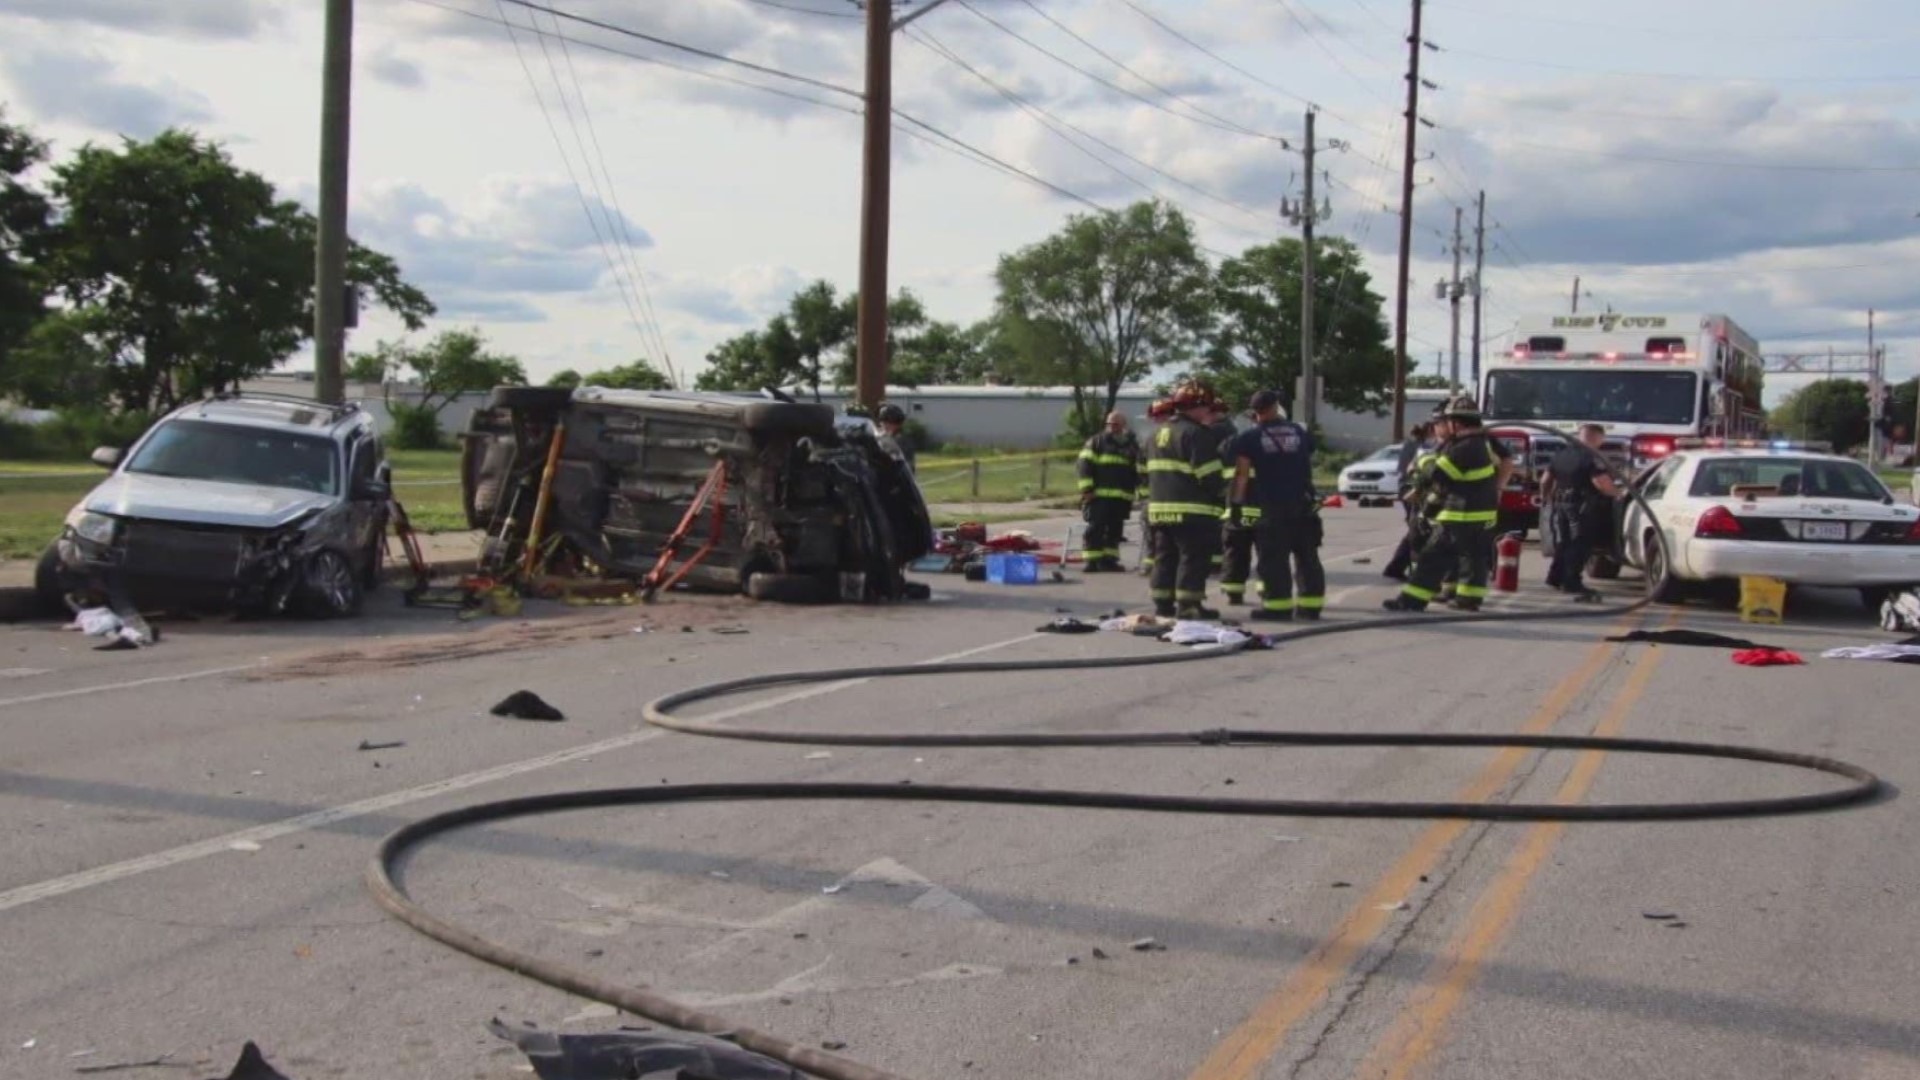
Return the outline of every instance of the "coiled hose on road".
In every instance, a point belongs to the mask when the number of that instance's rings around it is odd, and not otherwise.
[[[688,735],[770,743],[904,748],[1339,747],[1511,748],[1641,753],[1745,761],[1802,769],[1843,778],[1848,784],[1830,791],[1765,799],[1602,805],[1229,799],[1060,790],[817,782],[701,784],[571,791],[484,803],[437,814],[398,829],[382,841],[365,875],[376,902],[402,922],[455,950],[555,988],[679,1029],[716,1036],[826,1080],[905,1080],[909,1079],[693,1008],[645,988],[627,986],[493,941],[424,910],[398,883],[395,870],[409,851],[451,830],[489,822],[561,812],[700,801],[862,800],[963,803],[1250,816],[1541,821],[1675,821],[1804,813],[1864,804],[1883,796],[1887,787],[1873,772],[1841,760],[1755,747],[1647,739],[1544,735],[1306,732],[1223,729],[1146,733],[879,734],[854,732],[794,733],[771,729],[719,727],[675,716],[675,711],[700,702],[777,687],[874,679],[1080,671],[1207,662],[1240,654],[1242,647],[1215,647],[1157,655],[1022,661],[970,661],[936,664],[888,665],[743,677],[666,695],[643,707],[647,724]],[[1349,623],[1313,624],[1274,635],[1277,644],[1398,627],[1591,619],[1626,615],[1652,603],[1649,596],[1630,604],[1551,611],[1394,616]]]

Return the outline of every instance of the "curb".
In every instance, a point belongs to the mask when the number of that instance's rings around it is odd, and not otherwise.
[[[0,622],[8,623],[28,621],[45,618],[34,589],[29,586],[0,587]],[[477,572],[479,560],[477,556],[432,563],[432,568],[436,579],[466,576]],[[382,567],[382,583],[390,583],[411,578],[411,570],[403,564],[388,563]]]

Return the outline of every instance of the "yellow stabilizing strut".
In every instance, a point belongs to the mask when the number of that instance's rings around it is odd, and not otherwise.
[[[542,542],[545,520],[550,507],[552,486],[565,437],[565,421],[561,420],[556,422],[543,471],[523,562],[523,576],[530,578],[534,575],[543,557]]]

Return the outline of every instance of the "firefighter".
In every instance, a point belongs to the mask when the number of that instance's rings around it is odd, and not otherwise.
[[[1149,479],[1144,467],[1140,478],[1139,507],[1142,524],[1140,572],[1143,576],[1151,576],[1158,544],[1158,530],[1151,521]],[[1162,399],[1150,405],[1147,415],[1153,425],[1156,434],[1170,422],[1176,413],[1171,399]],[[1148,455],[1144,450],[1142,456],[1143,467]]]
[[[1221,509],[1221,541],[1210,561],[1210,574],[1219,576],[1230,603],[1239,602],[1244,593],[1251,565],[1252,551],[1252,534],[1249,528],[1236,529],[1227,523],[1227,512],[1224,504]],[[1206,421],[1218,440],[1222,456],[1223,476],[1231,474],[1233,467],[1230,448],[1239,431],[1224,400],[1215,403],[1208,413]],[[1238,577],[1234,578],[1230,571],[1232,565],[1231,554],[1237,550],[1240,554]],[[1233,588],[1228,587],[1229,580],[1234,582]]]
[[[1257,426],[1237,436],[1230,449],[1235,462],[1229,518],[1244,534],[1249,510],[1257,513],[1250,531],[1254,537],[1263,601],[1251,618],[1264,621],[1318,620],[1325,604],[1325,573],[1318,554],[1323,537],[1318,498],[1312,483],[1313,440],[1306,429],[1288,419],[1274,391],[1259,391],[1249,404]]]
[[[1393,555],[1383,570],[1383,576],[1404,582],[1416,555],[1430,534],[1431,524],[1426,479],[1438,445],[1444,439],[1447,425],[1437,412],[1429,423],[1416,426],[1401,450],[1400,496],[1406,520],[1406,529]]]
[[[1448,402],[1443,413],[1448,433],[1425,474],[1438,507],[1433,515],[1434,531],[1420,550],[1411,575],[1400,594],[1382,605],[1389,611],[1422,611],[1434,600],[1450,568],[1457,568],[1452,606],[1465,611],[1477,611],[1488,594],[1491,546],[1487,540],[1498,517],[1499,494],[1514,468],[1512,461],[1496,453],[1483,429],[1477,402],[1463,395]]]
[[[1141,447],[1132,432],[1125,414],[1116,410],[1107,416],[1105,430],[1087,441],[1077,460],[1078,487],[1087,526],[1083,544],[1084,571],[1088,573],[1125,572],[1119,557],[1125,525],[1141,487]]]
[[[1192,619],[1215,619],[1220,613],[1203,606],[1211,561],[1220,544],[1225,482],[1223,457],[1217,431],[1209,422],[1217,399],[1209,386],[1190,381],[1176,389],[1171,401],[1177,414],[1155,434],[1148,461],[1150,498],[1149,523],[1157,534],[1150,593],[1157,615]]]
[[[915,470],[915,453],[911,437],[905,432],[904,427],[907,417],[903,408],[894,403],[884,403],[879,406],[876,416],[880,429],[895,442],[904,457],[910,472]]]

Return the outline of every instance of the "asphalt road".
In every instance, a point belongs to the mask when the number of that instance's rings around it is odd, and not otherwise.
[[[1591,1077],[1882,1078],[1920,1075],[1917,807],[1899,798],[1865,810],[1805,818],[1690,824],[1548,826],[1227,818],[893,803],[701,804],[522,821],[458,834],[412,860],[406,882],[432,908],[516,944],[666,993],[920,1080]],[[103,653],[50,625],[0,630],[0,1074],[36,1078],[164,1056],[173,1069],[125,1070],[125,1076],[221,1076],[250,1039],[290,1078],[504,1078],[528,1075],[524,1058],[484,1028],[491,1017],[581,1033],[619,1025],[608,1011],[463,958],[385,918],[360,880],[375,839],[408,819],[474,801],[573,788],[672,782],[824,779],[1021,785],[1252,797],[1639,800],[1781,794],[1821,782],[1761,767],[1615,757],[1397,751],[909,751],[744,745],[648,731],[637,707],[655,694],[739,673],[959,656],[1099,656],[1173,648],[1117,635],[1034,635],[1060,608],[1088,617],[1144,598],[1132,575],[1010,589],[940,580],[934,603],[895,609],[796,610],[678,597],[653,608],[535,610],[524,620],[469,623],[383,604],[357,624],[178,624],[151,650]],[[1728,611],[1657,609],[1637,618],[1345,635],[1212,663],[1073,676],[958,677],[785,691],[708,707],[795,729],[1042,731],[1244,728],[1592,732],[1727,741],[1830,754],[1869,765],[1899,785],[1920,770],[1912,666],[1817,659],[1823,648],[1886,639],[1847,595],[1802,598],[1788,627],[1741,627]],[[1329,511],[1332,620],[1369,619],[1388,590],[1377,572],[1395,535],[1391,511]],[[1799,649],[1808,667],[1749,670],[1716,649],[1604,644],[1606,632],[1637,625],[1715,629]],[[564,724],[496,719],[487,707],[525,687],[567,712]],[[1536,584],[1501,604],[1560,609]]]

